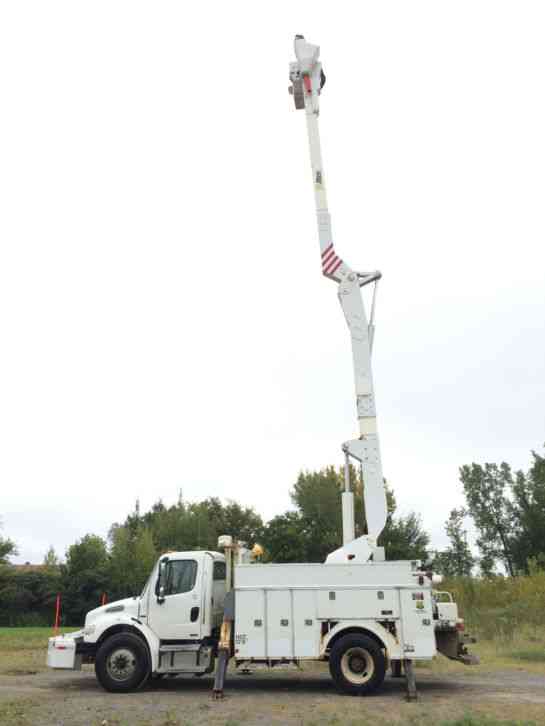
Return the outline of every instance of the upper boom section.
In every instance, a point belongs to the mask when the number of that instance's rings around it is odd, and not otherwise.
[[[292,83],[291,91],[297,109],[306,111],[307,126],[314,188],[322,271],[325,276],[339,283],[352,271],[335,252],[332,236],[331,221],[328,209],[326,187],[321,152],[318,121],[320,93],[325,83],[325,76],[319,58],[320,47],[306,42],[303,36],[297,35],[294,42],[296,61],[290,64],[290,79]]]

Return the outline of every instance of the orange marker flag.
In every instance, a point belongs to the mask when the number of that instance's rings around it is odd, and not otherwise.
[[[57,594],[56,601],[56,609],[55,618],[54,631],[54,635],[57,635],[58,633],[60,621],[60,612],[61,598],[60,594]]]

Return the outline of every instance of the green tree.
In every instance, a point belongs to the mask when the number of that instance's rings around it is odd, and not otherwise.
[[[299,513],[299,520],[301,537],[305,545],[304,561],[313,562],[323,562],[329,553],[339,547],[342,541],[342,510],[340,493],[344,487],[344,472],[336,470],[332,465],[322,470],[301,472],[291,492],[291,498]],[[361,528],[363,521],[356,513],[356,521]],[[351,478],[355,477],[352,470]]]
[[[217,545],[217,537],[223,534],[230,535],[253,546],[262,532],[263,522],[261,517],[252,507],[244,507],[235,501],[229,500],[224,506],[217,498],[211,498],[203,501],[199,506],[205,511],[214,531],[215,540],[214,549]]]
[[[58,569],[60,565],[60,561],[57,555],[53,546],[51,545],[48,549],[44,557],[43,564],[47,567],[53,569]]]
[[[467,542],[467,532],[464,528],[464,520],[467,514],[465,508],[460,508],[451,510],[449,517],[445,524],[446,532],[450,542],[449,547],[443,552],[438,555],[434,563],[434,569],[449,577],[458,576],[470,576],[475,563],[475,559]]]
[[[342,514],[341,493],[344,488],[344,469],[336,469],[331,466],[320,471],[300,473],[291,493],[296,512],[288,512],[270,521],[263,530],[263,541],[269,558],[279,561],[323,562],[327,555],[342,545]],[[388,559],[426,559],[429,537],[423,530],[418,516],[411,512],[404,517],[395,518],[396,502],[392,490],[386,485],[388,516],[384,530],[378,543],[384,545]],[[355,468],[350,468],[351,489],[355,492],[355,533],[358,538],[367,531],[363,501],[363,483]]]
[[[109,560],[106,542],[99,536],[88,534],[68,548],[66,555],[66,563],[61,566],[61,573],[63,589],[63,620],[65,624],[74,625],[81,624],[87,612],[100,605],[102,594],[108,588]]]
[[[197,503],[186,503],[180,498],[175,506],[167,507],[160,501],[153,505],[152,509],[141,517],[141,522],[151,531],[157,551],[207,549],[216,550],[218,537],[223,534],[229,534],[251,545],[259,540],[263,526],[263,521],[253,508],[245,507],[231,500],[224,504],[217,498],[209,498]]]
[[[56,596],[60,589],[60,573],[48,569],[0,567],[0,626],[25,626],[29,625],[40,626],[52,625],[54,621]]]
[[[378,541],[385,549],[387,560],[419,560],[426,562],[429,556],[428,550],[430,539],[428,534],[423,530],[420,516],[412,512],[404,516],[397,517],[391,516],[387,521],[385,528]]]
[[[533,462],[526,475],[521,471],[516,472],[512,486],[513,508],[515,515],[515,536],[513,546],[513,556],[516,567],[519,571],[528,572],[529,561],[538,562],[545,558],[545,540],[543,534],[545,530],[545,458],[532,451]]]
[[[114,525],[110,531],[109,537],[111,544],[109,566],[109,585],[107,593],[109,599],[111,600],[138,594],[141,590],[149,575],[157,557],[152,535],[148,527],[140,526],[135,532],[128,526]]]
[[[289,511],[275,517],[269,521],[263,531],[261,542],[265,549],[265,561],[269,561],[282,563],[307,561],[307,534],[300,512]]]
[[[516,523],[516,517],[512,502],[509,497],[509,493],[514,483],[512,472],[508,464],[504,462],[500,465],[485,463],[484,467],[474,463],[470,466],[463,466],[460,470],[460,478],[464,488],[468,510],[479,533],[477,544],[487,566],[493,561],[501,561],[509,575],[514,576],[516,567],[514,558]]]
[[[461,468],[460,477],[463,484],[469,512],[473,519],[479,534],[477,542],[481,553],[480,567],[484,574],[492,572],[496,562],[501,562],[508,574],[528,573],[529,561],[538,562],[545,557],[545,540],[542,535],[545,530],[545,458],[534,451],[532,455],[532,463],[527,473],[520,471],[513,473],[510,466],[505,462],[499,465],[487,463],[482,466],[474,463]]]
[[[420,516],[415,513],[411,512],[404,516],[395,516],[397,509],[397,503],[393,491],[385,480],[388,517],[384,529],[378,539],[378,544],[384,547],[387,560],[419,560],[426,561],[428,557],[429,535],[423,530]]]
[[[8,563],[8,557],[18,554],[17,548],[14,542],[8,538],[4,538],[0,536],[0,565]]]

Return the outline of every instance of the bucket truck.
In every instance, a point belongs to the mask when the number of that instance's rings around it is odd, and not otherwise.
[[[383,549],[376,544],[385,524],[387,512],[377,428],[371,364],[374,324],[374,293],[369,321],[365,312],[361,291],[368,284],[376,289],[380,272],[354,270],[337,253],[332,238],[318,128],[319,101],[325,78],[319,59],[319,48],[295,36],[295,61],[290,64],[291,89],[296,108],[305,111],[315,197],[322,273],[337,285],[338,297],[350,332],[359,433],[342,445],[345,459],[345,490],[342,494],[343,545],[330,554],[324,564],[253,564],[251,552],[231,537],[221,536],[217,545],[224,553],[196,551],[167,553],[159,558],[140,596],[105,605],[88,613],[82,631],[49,639],[47,662],[51,668],[80,669],[83,663],[94,663],[98,680],[107,691],[124,692],[142,687],[148,680],[165,675],[191,674],[199,676],[215,671],[214,696],[222,697],[227,664],[230,659],[236,668],[276,667],[313,661],[326,661],[338,690],[353,695],[366,695],[381,686],[389,664],[394,675],[406,674],[408,699],[416,698],[413,662],[432,659],[438,652],[469,665],[476,660],[466,652],[463,623],[449,594],[434,591],[435,576],[416,561],[385,561]],[[350,489],[349,467],[352,459],[361,466],[368,534],[355,538],[353,493]]]

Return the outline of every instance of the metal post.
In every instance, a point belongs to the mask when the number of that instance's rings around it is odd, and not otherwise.
[[[232,645],[234,614],[234,564],[235,552],[238,551],[239,543],[235,540],[224,547],[226,566],[226,594],[224,602],[224,613],[223,620],[220,631],[220,636],[218,646],[218,655],[215,678],[212,696],[213,700],[218,700],[223,699],[225,678],[229,660],[232,652]]]
[[[218,648],[218,659],[212,697],[216,701],[224,698],[224,684],[227,667],[230,656],[231,642],[231,633],[232,625],[231,621],[224,619],[221,627],[220,640]]]
[[[416,701],[418,698],[416,687],[416,683],[414,671],[414,665],[413,661],[409,659],[404,659],[403,664],[406,676],[407,686],[407,691],[406,700],[410,702],[411,701]]]
[[[344,467],[345,489],[342,495],[342,516],[343,538],[343,545],[347,545],[355,539],[354,497],[353,493],[350,489],[350,465],[349,454],[345,450],[345,463]]]

